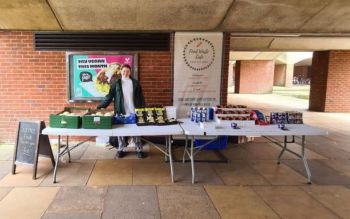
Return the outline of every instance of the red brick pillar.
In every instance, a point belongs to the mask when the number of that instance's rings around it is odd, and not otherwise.
[[[280,65],[275,65],[274,74],[274,81],[273,85],[276,86],[285,86],[286,78],[285,76],[286,72],[286,65],[284,64],[278,64]]]
[[[250,60],[246,61],[246,60],[236,61],[235,84],[235,93],[262,94],[267,93],[271,93],[273,85],[274,77],[274,61],[270,61]]]
[[[228,33],[224,33],[223,40],[223,44],[222,71],[221,91],[221,105],[225,105],[227,104],[228,92],[228,84],[229,66],[229,61],[230,43],[230,34]]]
[[[280,65],[275,65],[274,74],[274,81],[273,85],[276,86],[292,87],[293,76],[294,68],[294,64],[278,64]]]
[[[350,51],[322,51],[318,52],[314,52],[311,71],[311,81],[310,96],[309,109],[311,110],[325,112],[350,112]]]

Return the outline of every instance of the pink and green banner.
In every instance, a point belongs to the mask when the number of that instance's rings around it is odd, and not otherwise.
[[[120,71],[122,65],[127,64],[131,66],[133,72],[132,76],[135,77],[137,76],[137,70],[136,55],[134,54],[106,55],[84,54],[68,54],[69,66],[70,91],[69,100],[99,100],[103,98],[108,93],[110,86],[116,79],[120,77]]]

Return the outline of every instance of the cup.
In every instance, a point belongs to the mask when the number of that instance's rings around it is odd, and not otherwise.
[[[236,129],[238,128],[238,124],[234,122],[231,123],[231,128]]]
[[[281,123],[279,125],[278,123],[278,128],[283,129],[285,128],[285,124]]]

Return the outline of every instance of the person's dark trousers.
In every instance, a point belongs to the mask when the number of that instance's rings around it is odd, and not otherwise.
[[[118,149],[119,144],[118,143],[118,137],[117,136],[113,136],[109,138],[109,144]]]

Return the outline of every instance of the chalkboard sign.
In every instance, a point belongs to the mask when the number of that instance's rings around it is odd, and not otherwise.
[[[33,180],[36,176],[38,157],[39,154],[47,156],[52,159],[51,160],[54,167],[54,163],[55,163],[49,140],[47,135],[41,135],[41,130],[46,127],[43,121],[19,121],[14,156],[12,173],[15,174],[16,164],[20,163],[33,165],[34,170],[33,173]]]
[[[34,164],[35,158],[35,152],[36,154],[39,139],[40,129],[40,122],[20,122],[19,126],[17,142],[17,146],[16,161],[18,162],[30,164]]]

